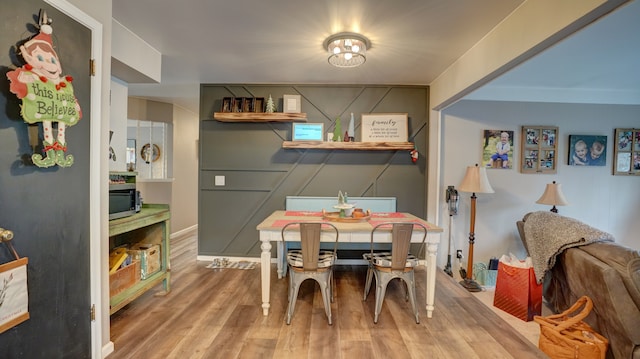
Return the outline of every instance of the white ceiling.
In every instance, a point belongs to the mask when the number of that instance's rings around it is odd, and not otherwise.
[[[113,18],[162,53],[162,84],[129,84],[130,95],[174,103],[197,113],[199,109],[199,83],[265,83],[398,84],[428,85],[467,50],[520,5],[524,0],[350,0],[301,1],[297,0],[236,0],[232,1],[188,0],[165,2],[159,6],[157,0],[113,0]],[[621,11],[617,11],[471,94],[469,98],[483,99],[532,100],[535,93],[549,95],[558,87],[558,94],[566,94],[568,89],[579,89],[597,98],[602,89],[613,89],[630,97],[631,91],[636,93],[636,103],[640,103],[640,72],[634,68],[640,57],[640,43],[635,38],[640,31],[640,5],[635,1]],[[352,69],[339,69],[328,64],[322,42],[327,36],[344,31],[359,32],[372,41],[365,65]]]

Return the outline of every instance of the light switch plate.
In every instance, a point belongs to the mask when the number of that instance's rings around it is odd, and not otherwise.
[[[225,176],[215,176],[214,178],[214,182],[215,186],[225,186]]]

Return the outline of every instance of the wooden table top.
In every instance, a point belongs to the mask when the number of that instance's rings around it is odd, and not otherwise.
[[[335,225],[339,230],[353,232],[370,232],[374,226],[384,222],[413,222],[420,223],[426,226],[429,232],[443,232],[443,229],[412,214],[404,212],[377,212],[371,213],[370,219],[354,222],[344,222],[325,219],[321,211],[293,211],[279,210],[274,212],[257,226],[257,230],[281,230],[287,223],[304,221],[313,222],[327,222]]]

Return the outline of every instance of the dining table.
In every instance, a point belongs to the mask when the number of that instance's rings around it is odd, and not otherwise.
[[[286,224],[294,222],[329,222],[338,228],[339,235],[338,245],[345,243],[371,243],[371,231],[375,225],[386,222],[405,222],[422,224],[428,229],[425,244],[426,249],[425,256],[421,261],[426,267],[426,305],[427,317],[431,318],[434,310],[435,296],[436,260],[437,251],[443,229],[421,218],[406,212],[379,212],[367,213],[365,217],[359,218],[344,218],[320,211],[306,211],[276,210],[255,227],[259,232],[259,238],[261,242],[261,260],[262,304],[263,314],[267,317],[270,307],[271,265],[272,261],[272,242],[276,245],[278,279],[282,279],[286,275],[285,250],[285,243],[294,242],[300,242],[299,231],[288,231],[283,240],[282,229]],[[391,243],[391,229],[374,234],[373,243]],[[418,243],[422,241],[423,235],[421,230],[415,230],[412,236],[412,243]],[[335,241],[335,238],[323,230],[321,241],[326,242]]]

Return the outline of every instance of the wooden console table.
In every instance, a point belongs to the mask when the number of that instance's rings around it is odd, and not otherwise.
[[[149,243],[160,245],[160,270],[147,278],[139,281],[123,291],[110,297],[110,314],[114,313],[144,293],[162,282],[164,291],[162,296],[170,291],[170,253],[169,238],[170,234],[169,225],[170,214],[169,205],[163,204],[144,204],[140,212],[128,217],[113,220],[109,221],[109,249],[126,244]]]

